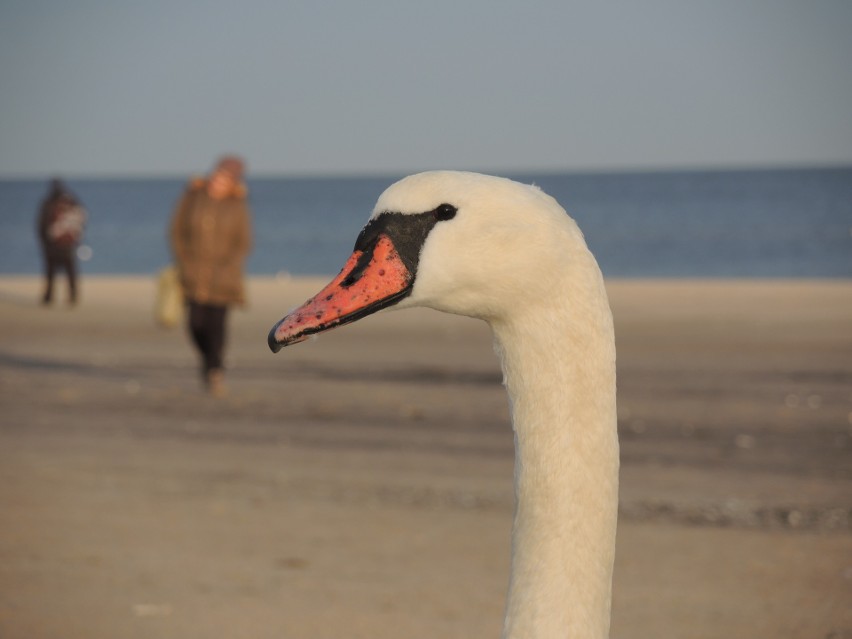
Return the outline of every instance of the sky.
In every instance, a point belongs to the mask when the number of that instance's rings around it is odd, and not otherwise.
[[[0,0],[0,177],[166,176],[203,171],[223,152],[240,152],[255,175],[397,174],[432,168],[471,169],[491,172],[636,170],[852,164],[852,3],[848,0],[612,0],[607,2],[467,0],[258,1]]]

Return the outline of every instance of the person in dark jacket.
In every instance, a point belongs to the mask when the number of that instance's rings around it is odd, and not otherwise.
[[[218,396],[224,395],[223,357],[226,338],[226,323],[229,306],[245,304],[243,265],[251,247],[252,237],[250,213],[247,203],[247,190],[243,182],[244,162],[236,156],[228,155],[220,159],[208,177],[192,179],[176,207],[171,223],[170,241],[188,310],[188,327],[192,340],[200,355],[203,382],[211,394]]]
[[[42,301],[46,306],[52,302],[55,276],[58,270],[63,270],[67,273],[69,290],[69,303],[74,306],[78,299],[76,252],[82,238],[87,216],[86,212],[74,194],[58,179],[52,179],[49,190],[40,207],[37,226],[37,232],[44,259],[45,271],[45,288]]]

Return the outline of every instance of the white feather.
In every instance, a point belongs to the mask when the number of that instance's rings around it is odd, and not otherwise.
[[[409,176],[388,188],[379,198],[373,216],[389,211],[412,214],[429,211],[446,202],[458,208],[456,218],[437,223],[423,246],[413,291],[399,306],[422,306],[483,319],[492,326],[510,400],[516,442],[515,509],[512,544],[512,568],[504,629],[505,638],[546,639],[559,637],[602,638],[608,636],[617,505],[618,465],[615,386],[615,348],[611,316],[600,271],[575,223],[554,199],[533,186],[475,173],[436,171]]]

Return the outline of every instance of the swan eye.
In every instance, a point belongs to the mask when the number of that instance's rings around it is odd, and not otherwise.
[[[434,218],[438,221],[444,221],[449,220],[455,217],[457,211],[456,207],[449,204],[442,204],[432,211]]]

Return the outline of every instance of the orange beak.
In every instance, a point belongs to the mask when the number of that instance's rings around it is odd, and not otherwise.
[[[404,264],[388,235],[379,234],[371,247],[353,253],[335,279],[316,295],[288,314],[273,327],[268,336],[268,343],[272,352],[277,352],[285,346],[303,341],[313,334],[320,333],[354,321],[394,304],[409,294],[413,283],[413,275]]]

